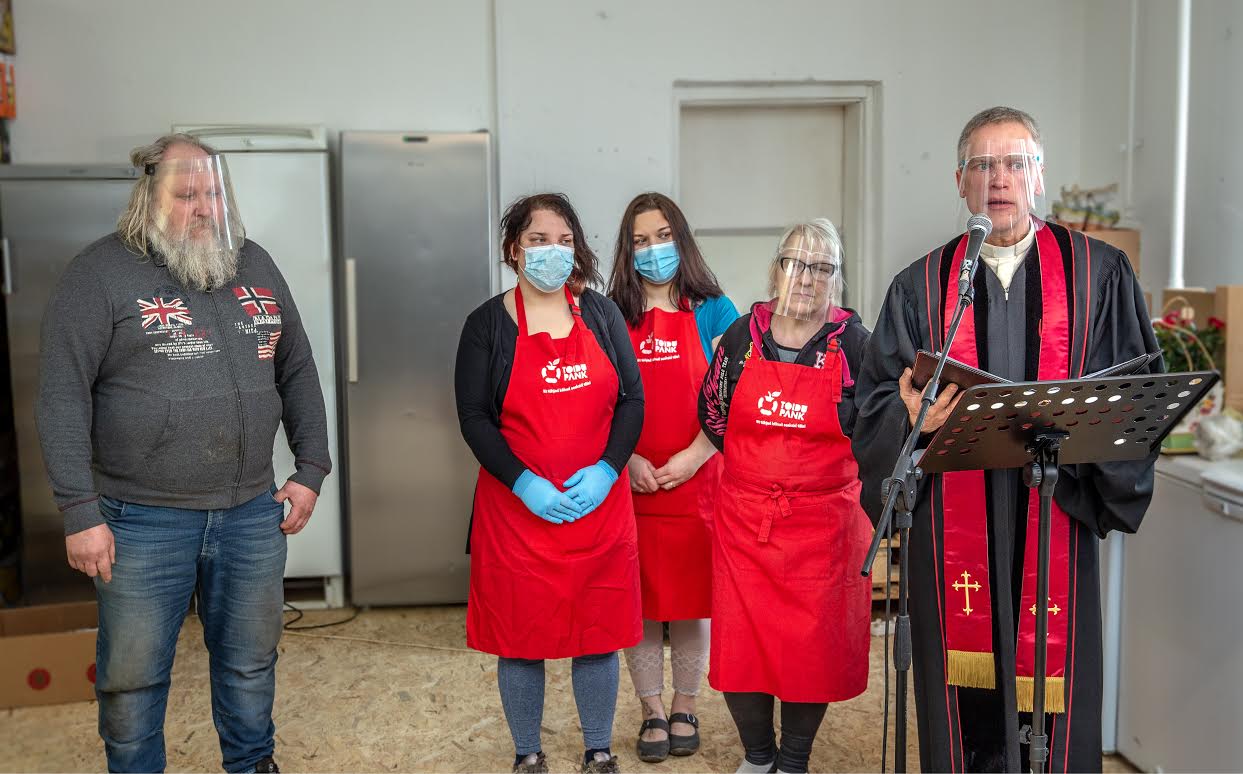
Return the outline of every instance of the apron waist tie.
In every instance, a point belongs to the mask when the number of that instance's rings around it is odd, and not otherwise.
[[[787,519],[791,513],[790,503],[783,489],[778,484],[773,484],[769,496],[774,502],[782,517]],[[768,542],[774,518],[773,512],[770,510],[765,516],[759,528],[757,535],[758,542],[764,543]]]
[[[790,501],[791,497],[795,498],[827,496],[837,493],[851,484],[831,489],[819,490],[801,490],[787,491],[781,485],[774,483],[766,487],[743,479],[735,478],[736,482],[749,489],[765,493],[774,504],[774,508],[765,515],[757,531],[757,540],[761,543],[768,543],[775,516],[774,511],[779,512],[782,518],[788,518],[792,512]]]

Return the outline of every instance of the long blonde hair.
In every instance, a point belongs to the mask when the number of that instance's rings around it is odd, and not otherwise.
[[[158,164],[169,147],[175,144],[185,144],[197,148],[210,155],[217,155],[216,149],[195,136],[183,133],[172,133],[160,137],[150,144],[133,148],[129,159],[142,173],[132,190],[128,205],[117,221],[117,231],[124,244],[132,251],[143,256],[149,255],[148,231],[151,226],[151,204],[154,198],[155,176],[152,171],[152,166]],[[239,237],[243,239],[245,235],[239,220],[236,225]],[[229,202],[235,203],[230,183],[230,188],[227,192]]]

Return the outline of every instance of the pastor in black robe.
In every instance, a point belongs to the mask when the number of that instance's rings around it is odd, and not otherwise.
[[[1027,747],[1018,741],[1020,723],[1030,723],[1030,714],[1017,711],[1015,643],[1023,569],[1028,496],[1019,469],[986,473],[996,689],[965,688],[946,684],[943,619],[944,600],[940,476],[924,477],[910,535],[910,603],[914,656],[913,669],[922,771],[1018,771],[1027,769]],[[1101,771],[1102,632],[1098,543],[1110,530],[1135,532],[1151,499],[1156,454],[1137,462],[1062,466],[1054,498],[1071,518],[1070,623],[1066,670],[1066,713],[1047,714],[1045,728],[1050,737],[1049,771]],[[940,351],[944,328],[945,292],[957,293],[957,277],[948,276],[959,237],[914,262],[893,280],[865,353],[856,388],[857,418],[853,446],[863,484],[863,504],[875,524],[883,507],[880,484],[889,474],[911,423],[899,393],[898,378],[914,362],[917,350]],[[1070,311],[1072,377],[1090,373],[1158,349],[1145,301],[1127,257],[1117,248],[1054,224],[1048,224],[1062,252]],[[980,368],[1015,382],[1036,380],[1042,303],[1037,239],[1012,277],[1008,295],[994,272],[982,264],[976,274],[973,313]]]

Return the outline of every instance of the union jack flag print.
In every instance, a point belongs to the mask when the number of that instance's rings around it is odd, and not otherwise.
[[[169,300],[159,297],[155,297],[149,300],[137,299],[141,317],[141,327],[145,329],[153,325],[166,325],[172,323],[179,323],[183,325],[192,325],[192,319],[182,299],[176,298]]]
[[[280,307],[271,289],[259,287],[243,287],[232,288],[234,293],[247,313],[253,317],[257,315],[273,315],[281,313]]]
[[[260,342],[258,345],[258,359],[274,359],[277,344],[281,335],[281,330],[267,332],[267,340],[264,344],[264,332],[260,332]]]

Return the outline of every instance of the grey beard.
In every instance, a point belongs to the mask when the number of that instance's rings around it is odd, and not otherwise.
[[[194,243],[188,240],[173,241],[168,239],[157,225],[153,224],[149,236],[150,243],[164,258],[170,272],[182,287],[202,292],[221,287],[235,279],[237,272],[239,249],[228,249],[215,240],[205,244]]]

